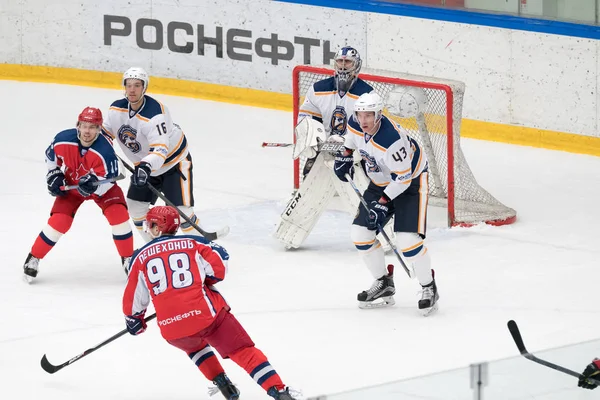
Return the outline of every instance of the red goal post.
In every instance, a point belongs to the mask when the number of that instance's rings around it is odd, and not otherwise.
[[[386,105],[385,114],[408,130],[411,136],[424,148],[429,160],[429,183],[430,205],[447,207],[448,226],[470,226],[483,222],[493,225],[506,225],[516,221],[516,211],[500,202],[479,185],[470,169],[460,146],[460,127],[465,86],[463,82],[397,73],[389,71],[363,69],[360,78],[366,81],[382,96]],[[333,68],[326,66],[318,67],[301,64],[293,69],[293,122],[295,128],[299,109],[309,88],[316,82],[333,75]],[[399,97],[415,99],[412,105],[416,104],[415,112],[409,115],[395,112]],[[304,159],[300,158],[294,161],[294,187],[298,188],[301,180],[300,173]],[[346,110],[350,115],[353,110]]]

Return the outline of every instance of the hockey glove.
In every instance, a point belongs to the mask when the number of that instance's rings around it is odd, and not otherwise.
[[[131,177],[131,183],[135,186],[141,187],[145,186],[148,182],[151,172],[151,167],[149,163],[142,161],[135,168],[132,176]]]
[[[125,316],[125,319],[128,332],[132,335],[138,335],[142,333],[146,330],[147,325],[144,319],[144,312],[140,312],[131,316]]]
[[[354,162],[353,157],[351,151],[346,151],[341,154],[336,155],[334,163],[334,171],[337,177],[343,182],[347,182],[345,175],[349,174],[352,179],[354,176],[354,168],[353,164]]]
[[[53,196],[62,196],[66,194],[66,191],[63,191],[59,188],[62,186],[66,186],[65,176],[63,172],[58,168],[51,170],[46,175],[48,191]]]
[[[586,379],[592,377],[596,379],[600,380],[600,359],[596,359],[586,367],[582,374],[583,377],[578,380],[578,386],[587,389],[594,389],[598,386],[596,384],[592,383]]]
[[[372,201],[369,205],[369,210],[367,222],[367,228],[370,230],[378,230],[383,224],[387,216],[389,209],[386,205],[382,204],[377,201]]]
[[[90,173],[84,176],[79,180],[78,185],[78,192],[84,197],[88,197],[96,191],[97,187],[96,183],[97,183],[99,179],[96,175]]]

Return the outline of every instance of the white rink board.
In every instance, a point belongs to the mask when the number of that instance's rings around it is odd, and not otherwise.
[[[0,63],[49,66],[120,72],[133,65],[144,66],[151,75],[290,94],[292,89],[291,72],[294,66],[304,63],[320,64],[329,63],[335,49],[349,44],[360,50],[368,67],[465,81],[467,87],[463,117],[470,119],[598,137],[599,102],[596,84],[599,78],[598,40],[440,21],[259,0],[251,2],[228,0],[133,0],[124,5],[121,1],[66,0],[53,5],[41,0],[27,1],[3,0],[0,12]]]
[[[295,65],[307,62],[322,64],[329,61],[336,49],[348,43],[362,49],[366,48],[364,31],[366,15],[357,12],[331,9],[316,14],[312,7],[266,1],[246,2],[228,0],[130,1],[125,7],[121,1],[94,2],[87,0],[67,0],[51,5],[38,0],[21,9],[17,1],[10,2],[5,10],[3,5],[0,24],[11,23],[17,25],[14,14],[23,20],[22,46],[16,46],[20,39],[18,33],[0,37],[0,47],[10,50],[0,56],[0,62],[19,62],[21,57],[24,64],[111,71],[122,71],[133,65],[144,66],[152,75],[258,89],[291,94],[291,70]],[[130,25],[128,36],[119,36],[116,32],[125,29],[126,24]],[[187,45],[189,50],[170,51],[169,38],[173,47],[183,48]],[[212,39],[214,44],[204,43],[200,46],[199,41]],[[125,18],[130,22],[122,23],[115,17]],[[154,27],[162,25],[162,32]]]

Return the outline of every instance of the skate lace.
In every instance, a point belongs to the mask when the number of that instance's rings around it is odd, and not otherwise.
[[[375,293],[381,289],[383,285],[383,281],[378,279],[379,280],[374,281],[370,289],[366,290],[369,295]]]
[[[431,286],[427,287],[422,288],[422,290],[418,292],[421,297],[421,299],[433,299],[434,296],[433,287]]]

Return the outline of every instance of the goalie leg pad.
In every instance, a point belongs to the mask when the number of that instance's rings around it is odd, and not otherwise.
[[[323,157],[323,152],[318,156],[310,172],[306,177],[299,189],[293,196],[287,204],[282,214],[274,236],[289,248],[296,248],[300,247],[313,228],[322,213],[335,193],[335,189],[332,183],[332,174],[324,164]]]

